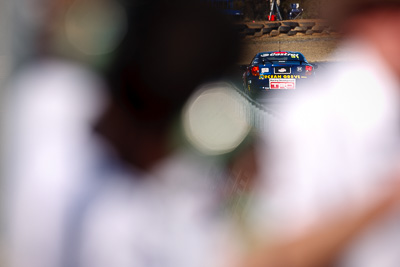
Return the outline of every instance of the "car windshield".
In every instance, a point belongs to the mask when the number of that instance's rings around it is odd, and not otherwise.
[[[286,56],[276,56],[274,57],[269,57],[261,58],[261,61],[267,62],[270,61],[300,61],[300,59],[298,58],[293,58]]]

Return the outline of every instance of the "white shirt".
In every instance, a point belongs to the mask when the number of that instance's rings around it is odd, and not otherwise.
[[[10,158],[6,174],[10,193],[7,198],[6,209],[8,225],[9,267],[55,267],[59,266],[106,267],[161,266],[182,267],[213,266],[224,260],[223,254],[230,236],[229,224],[221,215],[218,197],[215,193],[214,166],[203,158],[185,150],[178,151],[160,163],[149,173],[144,173],[127,166],[115,158],[111,149],[92,134],[91,126],[102,109],[102,95],[98,90],[103,85],[87,72],[71,64],[54,61],[45,61],[23,71],[11,85],[9,110],[14,118],[6,123],[8,129],[6,137],[9,144],[5,151]]]
[[[317,83],[307,92],[283,109],[283,120],[270,129],[267,139],[268,147],[260,154],[260,158],[270,160],[263,172],[265,186],[259,186],[261,198],[256,216],[260,227],[268,225],[271,235],[289,239],[293,238],[320,221],[334,219],[336,215],[350,213],[353,208],[360,208],[375,200],[383,189],[389,172],[399,163],[400,125],[400,82],[375,50],[362,42],[353,40],[346,43],[338,50],[339,58],[348,58],[349,62],[333,63],[320,73]],[[351,243],[339,260],[338,266],[395,267],[400,265],[400,255],[398,248],[400,237],[400,212],[393,211],[380,221],[372,225]]]

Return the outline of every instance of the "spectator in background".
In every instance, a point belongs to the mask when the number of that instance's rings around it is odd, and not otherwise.
[[[195,1],[138,1],[122,3],[127,27],[122,42],[112,54],[102,73],[105,82],[99,81],[94,75],[70,62],[52,58],[39,58],[22,68],[10,83],[10,102],[8,110],[14,116],[6,123],[8,146],[5,151],[9,157],[6,174],[12,193],[7,203],[9,254],[9,267],[108,266],[118,267],[133,266],[220,266],[222,261],[231,259],[225,253],[230,245],[229,225],[223,218],[221,196],[213,189],[217,185],[212,171],[216,163],[184,147],[176,133],[182,107],[187,99],[200,84],[217,79],[224,75],[235,61],[239,52],[239,43],[229,23],[217,12]],[[101,93],[103,87],[110,89]]]
[[[394,267],[400,265],[400,256],[397,245],[400,238],[400,179],[398,169],[400,157],[400,61],[400,0],[337,0],[324,7],[345,34],[337,50],[339,58],[348,58],[347,62],[330,64],[320,74],[317,83],[287,106],[282,108],[283,121],[271,130],[268,139],[269,148],[259,157],[270,159],[269,169],[262,172],[268,181],[268,190],[262,191],[266,186],[259,186],[261,199],[257,214],[261,226],[270,225],[268,233],[271,241],[267,247],[275,249],[269,255],[265,249],[253,259],[254,266],[269,266],[265,264],[272,261],[272,266],[332,266]]]

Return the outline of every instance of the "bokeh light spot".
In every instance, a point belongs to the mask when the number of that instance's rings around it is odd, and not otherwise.
[[[208,155],[218,155],[230,152],[239,146],[248,134],[251,128],[239,111],[240,105],[244,104],[240,101],[239,96],[229,84],[225,83],[218,83],[214,84],[209,84],[204,86],[195,94],[191,98],[184,109],[183,118],[184,131],[187,138],[192,145],[201,152]]]
[[[115,1],[101,0],[77,0],[70,7],[66,15],[65,26],[67,38],[73,46],[81,52],[88,55],[102,55],[114,51],[121,42],[127,31],[127,18],[125,9]]]

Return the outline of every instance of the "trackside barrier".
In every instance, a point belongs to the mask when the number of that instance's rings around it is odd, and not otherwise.
[[[339,34],[336,29],[332,27],[325,21],[319,19],[317,20],[302,20],[273,22],[269,21],[253,22],[245,22],[237,23],[235,28],[241,36],[246,37],[257,37],[266,36],[273,37],[281,35],[289,36],[302,35],[324,35]]]
[[[243,118],[247,121],[249,125],[253,127],[257,132],[264,133],[269,129],[269,126],[277,120],[279,120],[279,117],[262,105],[248,96],[239,89],[235,88],[235,90],[239,100],[238,105],[236,110],[238,114],[237,115],[238,117]]]

